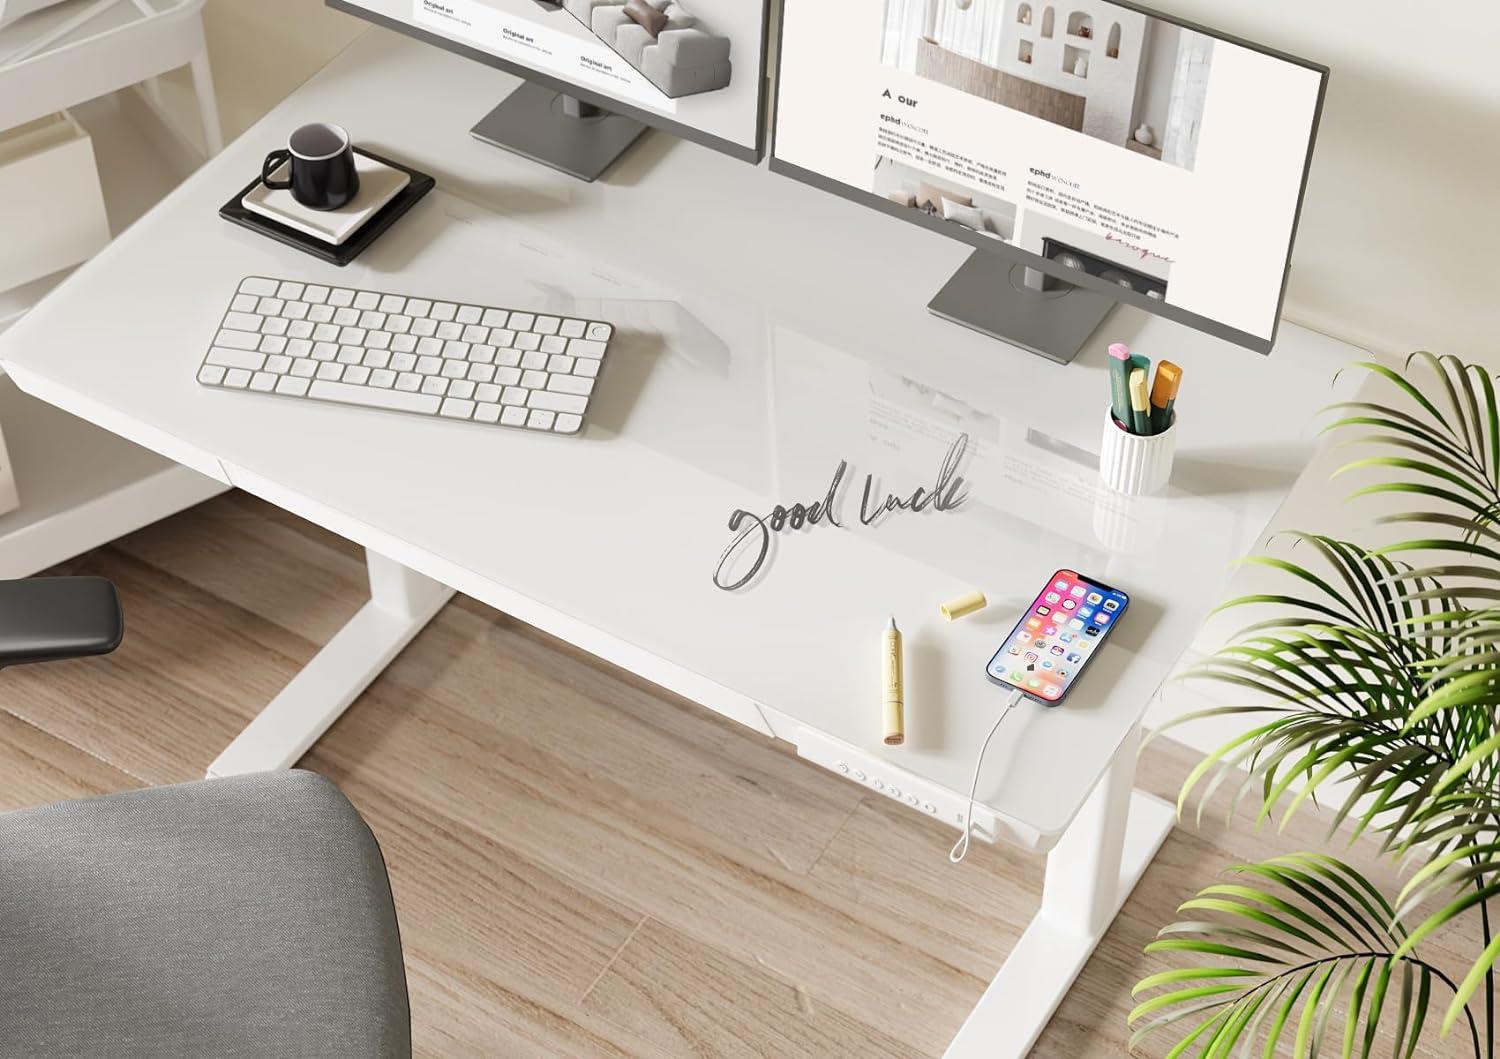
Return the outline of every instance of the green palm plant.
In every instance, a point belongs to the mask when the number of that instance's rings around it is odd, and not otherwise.
[[[1381,477],[1354,490],[1353,498],[1395,495],[1408,508],[1372,520],[1413,538],[1371,547],[1314,533],[1286,534],[1297,561],[1261,554],[1245,561],[1271,568],[1281,590],[1231,599],[1219,610],[1251,608],[1261,616],[1183,678],[1208,678],[1248,694],[1249,703],[1197,711],[1174,722],[1241,714],[1253,727],[1208,755],[1184,780],[1178,815],[1222,797],[1231,817],[1248,797],[1258,799],[1257,825],[1275,818],[1282,828],[1308,802],[1327,801],[1332,809],[1328,838],[1346,827],[1350,845],[1361,836],[1411,874],[1389,898],[1362,873],[1330,854],[1307,852],[1231,867],[1228,879],[1199,891],[1146,949],[1184,962],[1136,985],[1132,1045],[1150,1033],[1174,1035],[1170,1057],[1293,1056],[1388,1054],[1409,1059],[1426,1033],[1460,1031],[1478,1059],[1495,1059],[1495,971],[1500,941],[1491,919],[1500,896],[1500,404],[1490,375],[1455,358],[1417,353],[1399,371],[1370,362],[1360,368],[1384,380],[1390,399],[1341,402],[1328,429],[1364,451],[1333,476]],[[1452,924],[1474,923],[1477,953],[1464,976],[1453,979],[1424,957],[1423,944]]]

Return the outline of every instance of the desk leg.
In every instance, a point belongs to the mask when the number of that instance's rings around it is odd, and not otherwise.
[[[209,778],[290,768],[435,615],[453,594],[453,590],[378,554],[366,550],[371,598],[208,768]]]
[[[1138,727],[1127,737],[1105,775],[1047,859],[1042,906],[948,1048],[946,1059],[1021,1059],[1028,1054],[1125,901],[1167,837],[1176,819],[1172,805],[1132,788],[1140,735]]]

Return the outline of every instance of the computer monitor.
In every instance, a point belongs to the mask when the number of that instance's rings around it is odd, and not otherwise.
[[[768,0],[413,0],[327,0],[328,5],[523,77],[526,82],[487,113],[472,130],[475,136],[588,181],[597,177],[650,125],[753,162],[762,158]],[[459,102],[443,98],[433,103],[448,108]]]
[[[1135,6],[1099,0],[782,0],[771,169],[970,243],[978,249],[928,306],[939,315],[1063,363],[1073,358],[1116,301],[1133,304],[1266,354],[1273,346],[1327,75],[1327,68]]]

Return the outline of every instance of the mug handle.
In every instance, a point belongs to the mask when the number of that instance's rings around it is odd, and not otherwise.
[[[289,190],[292,185],[291,180],[275,181],[269,175],[290,158],[290,151],[286,149],[277,149],[268,154],[263,163],[261,178],[262,184],[269,189],[276,190]]]

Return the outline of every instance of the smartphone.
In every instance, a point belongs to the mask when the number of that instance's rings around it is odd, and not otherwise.
[[[1060,705],[1123,616],[1129,604],[1128,594],[1096,579],[1065,569],[1056,571],[989,662],[986,671],[991,682],[1020,691],[1047,706]]]

